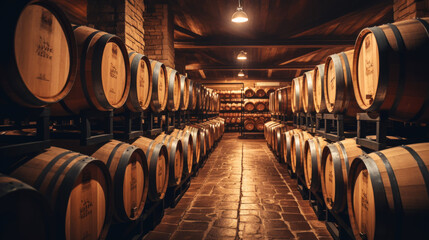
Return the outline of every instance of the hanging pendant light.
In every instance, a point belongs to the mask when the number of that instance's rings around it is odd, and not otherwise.
[[[238,72],[238,77],[244,77],[245,75],[243,71],[244,70],[240,70],[239,74]]]
[[[246,52],[242,50],[243,51],[239,51],[241,52],[237,55],[237,59],[239,60],[243,60],[241,61],[246,60],[247,60],[247,53]]]
[[[243,11],[243,7],[241,5],[241,1],[239,0],[238,1],[239,4],[236,11],[232,16],[231,21],[237,23],[241,23],[246,22],[248,21],[248,17],[246,13]]]

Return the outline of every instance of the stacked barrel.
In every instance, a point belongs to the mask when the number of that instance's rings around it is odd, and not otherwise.
[[[378,151],[360,146],[356,138],[346,138],[340,141],[329,141],[317,132],[310,133],[301,129],[287,130],[284,121],[275,120],[265,123],[264,134],[268,145],[281,162],[286,163],[293,177],[297,177],[299,185],[314,196],[321,196],[322,203],[330,214],[348,217],[343,224],[349,222],[355,239],[426,239],[429,222],[429,143],[424,142],[393,147]],[[290,109],[295,114],[301,113],[306,114],[327,113],[340,114],[354,120],[359,112],[375,113],[397,122],[426,125],[429,121],[429,109],[428,100],[429,84],[424,73],[424,66],[428,66],[429,42],[429,18],[421,18],[363,29],[357,38],[354,49],[349,50],[328,56],[324,63],[298,77],[292,79]],[[269,98],[271,114],[286,113],[279,108],[279,99],[274,92]]]
[[[243,111],[244,119],[244,123],[243,127],[246,132],[262,132],[264,127],[265,123],[270,120],[268,94],[266,93],[271,92],[275,89],[261,88],[251,88],[249,87],[244,89],[244,107]]]
[[[197,171],[224,133],[224,119],[217,117],[212,117],[203,123],[193,122],[182,128],[150,138],[129,139],[128,143],[116,140],[85,146],[68,145],[68,139],[63,143],[52,141],[52,147],[31,150],[31,154],[22,156],[6,169],[1,169],[0,179],[1,237],[7,239],[105,239],[112,224],[135,224],[142,219],[146,202],[162,202],[168,190],[179,185]],[[51,116],[78,118],[83,113],[113,112],[118,115],[125,112],[138,113],[148,112],[159,113],[193,110],[201,110],[205,114],[218,114],[220,107],[220,98],[216,92],[193,81],[171,68],[138,52],[128,51],[122,39],[115,35],[85,26],[71,25],[63,11],[50,1],[15,1],[7,5],[3,16],[5,45],[0,58],[0,68],[3,73],[0,83],[2,118],[18,112],[49,107]],[[65,149],[56,145],[64,145],[73,150]],[[51,125],[54,130],[58,125]]]

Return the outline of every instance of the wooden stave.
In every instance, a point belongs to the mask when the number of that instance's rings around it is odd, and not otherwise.
[[[77,74],[75,83],[69,94],[58,103],[52,105],[51,108],[52,115],[56,116],[71,115],[78,115],[83,111],[93,109],[101,111],[107,111],[120,108],[124,105],[128,97],[130,89],[130,64],[127,51],[124,42],[118,36],[84,26],[74,26],[74,32],[77,43],[79,56],[78,61],[78,70],[81,74]],[[106,45],[112,43],[117,45],[123,57],[126,72],[125,87],[120,101],[116,104],[112,105],[107,99],[103,88],[101,67],[103,54]]]
[[[125,104],[127,109],[133,112],[141,112],[146,111],[149,107],[151,101],[152,93],[151,88],[152,90],[152,71],[150,61],[146,56],[139,53],[133,52],[129,52],[130,62],[130,80],[131,78],[130,86],[130,90],[129,95]],[[138,65],[140,61],[144,61],[146,64],[147,69],[148,67],[149,90],[146,102],[142,104],[139,103],[138,98],[136,86],[137,84],[137,75]]]
[[[157,175],[157,171],[151,171],[151,169],[157,168],[157,163],[159,159],[159,155],[162,154],[164,158],[165,162],[165,166],[169,166],[169,160],[167,148],[164,144],[155,142],[154,140],[144,137],[140,137],[131,144],[142,149],[146,156],[148,163],[148,172],[149,182],[148,195],[148,199],[152,201],[159,201],[164,199],[168,185],[169,171],[169,167],[165,167],[164,185],[161,190],[162,191],[158,191],[156,184]]]
[[[195,110],[197,105],[198,95],[197,89],[196,86],[196,82],[195,82],[192,80],[190,80],[189,89],[189,98],[188,109],[191,110]]]
[[[313,77],[313,105],[316,112],[317,113],[323,113],[327,112],[326,104],[324,94],[324,86],[323,81],[324,83],[325,64],[319,64],[314,68]],[[320,86],[321,90],[320,89],[321,95],[320,102],[317,98],[317,91],[319,84],[316,83],[320,82]],[[321,78],[316,78],[318,72],[320,77]]]
[[[20,240],[29,239],[35,239],[40,240],[47,239],[51,240],[55,239],[53,213],[47,199],[39,192],[31,186],[17,179],[4,175],[0,173],[0,213],[2,225],[0,235],[6,239],[16,239]],[[19,226],[20,224],[25,226],[26,231],[21,231],[23,226]],[[26,212],[24,208],[30,208]],[[8,225],[3,225],[6,221]],[[10,214],[14,217],[9,218]],[[20,216],[17,214],[23,214]]]
[[[193,160],[193,165],[197,165],[199,162],[202,151],[201,146],[201,138],[202,140],[201,134],[201,130],[197,128],[188,126],[187,125],[184,129],[184,131],[191,133],[193,140],[193,155],[194,153]]]
[[[272,128],[280,124],[281,123],[279,123],[275,121],[271,121],[273,122],[266,123],[266,129],[264,133],[265,133],[264,136],[265,134],[265,139],[266,139],[269,146],[271,147],[272,145],[272,136],[271,131],[272,133]]]
[[[304,172],[303,166],[304,150],[305,141],[308,139],[312,138],[312,137],[309,133],[305,131],[301,131],[301,132],[294,134],[291,138],[291,166],[292,172],[296,174],[298,176],[303,176]]]
[[[284,125],[274,130],[274,139],[275,153],[280,157],[281,161],[284,155],[283,153],[282,142],[282,137],[283,133],[287,130],[287,126],[285,125]]]
[[[153,111],[158,113],[165,110],[167,104],[168,92],[168,77],[167,70],[164,64],[160,62],[153,60],[150,59],[151,66],[152,70],[152,95],[150,103],[151,109]],[[163,81],[164,83],[164,98],[162,99],[159,98],[158,89],[159,81]],[[164,78],[160,79],[161,70],[164,74]]]
[[[314,192],[321,192],[321,185],[320,181],[321,175],[321,163],[322,151],[328,143],[325,138],[319,137],[315,137],[307,140],[304,147],[304,151],[305,155],[304,160],[304,174],[306,186],[308,189]],[[311,162],[311,175],[308,171],[309,166],[308,162]]]
[[[429,122],[428,98],[426,92],[429,92],[429,86],[424,79],[426,75],[425,68],[427,64],[428,44],[429,38],[427,34],[429,30],[429,18],[423,18],[419,19],[412,19],[364,29],[358,35],[354,48],[356,53],[353,59],[353,92],[360,110],[374,112],[386,112],[391,119],[404,122]],[[363,102],[359,87],[358,67],[361,48],[366,35],[371,33],[376,38],[379,62],[375,62],[379,65],[379,73],[375,95],[373,102],[368,105]],[[419,25],[421,30],[417,31],[409,27],[412,25]],[[416,35],[422,36],[427,40],[417,39]],[[413,96],[413,99],[403,99],[404,96]],[[414,96],[426,96],[419,99]],[[411,100],[413,104],[406,104]],[[416,38],[413,42],[413,37]]]
[[[380,151],[362,155],[356,158],[350,166],[349,179],[347,186],[347,196],[348,210],[351,227],[355,236],[364,236],[368,239],[424,239],[427,235],[427,228],[429,221],[428,215],[429,207],[429,177],[428,168],[429,166],[427,156],[428,143],[418,143],[409,145],[396,147]],[[353,208],[354,204],[353,199],[354,189],[359,172],[364,168],[368,172],[370,185],[373,190],[371,194],[374,201],[374,210],[372,219],[375,219],[374,236],[369,236],[359,230]],[[406,166],[401,168],[401,164]],[[426,191],[426,195],[421,193]]]
[[[76,77],[78,73],[78,58],[76,40],[70,23],[63,10],[54,3],[49,1],[36,1],[26,1],[12,2],[5,5],[6,9],[0,18],[4,24],[2,25],[3,37],[8,38],[4,42],[8,45],[13,46],[16,26],[22,10],[26,7],[33,4],[41,6],[48,10],[53,14],[60,24],[63,30],[68,43],[70,62],[69,73],[67,78],[67,82],[62,91],[61,94],[59,94],[51,100],[43,100],[33,95],[24,82],[20,74],[13,51],[14,47],[5,47],[3,48],[2,57],[0,57],[0,69],[4,75],[4,77],[0,78],[0,90],[5,98],[0,98],[0,99],[3,106],[3,100],[5,104],[10,105],[9,101],[11,101],[25,107],[36,108],[44,107],[49,104],[55,103],[61,100],[69,94],[75,82]]]
[[[113,200],[114,212],[113,214],[117,222],[126,222],[135,220],[139,218],[143,212],[143,209],[147,198],[148,188],[148,169],[146,155],[140,148],[126,143],[115,140],[112,140],[105,144],[92,154],[93,157],[102,161],[105,163],[109,170],[112,181],[113,189]],[[123,195],[124,178],[126,169],[130,163],[133,154],[138,154],[142,161],[139,161],[142,167],[142,171],[144,175],[144,181],[142,195],[140,201],[140,203],[134,216],[128,216],[125,209]],[[110,152],[108,156],[104,155],[104,151]],[[115,158],[117,155],[119,159]]]
[[[302,100],[302,94],[301,89],[302,91],[303,77],[301,76],[296,78],[295,77],[292,81],[291,90],[291,105],[292,113],[298,113],[303,111]]]
[[[354,95],[352,79],[352,66],[350,62],[349,57],[351,55],[353,59],[354,50],[350,50],[348,51],[330,55],[325,61],[325,65],[323,86],[325,101],[326,108],[329,113],[343,113],[349,116],[355,117],[357,112],[359,111],[357,103]],[[329,96],[330,92],[328,86],[329,68],[331,63],[334,64],[335,74],[336,78],[335,79],[335,99],[334,103],[330,103]]]
[[[303,130],[299,129],[291,129],[293,130],[285,131],[283,134],[282,146],[283,150],[283,159],[287,165],[292,166],[291,163],[291,143],[292,138],[291,138],[293,135]]]
[[[51,147],[38,155],[13,171],[10,175],[32,186],[44,195],[51,203],[51,208],[54,210],[55,222],[56,239],[66,239],[65,220],[68,201],[67,201],[76,180],[83,172],[86,167],[94,165],[103,174],[105,189],[103,189],[106,202],[105,207],[105,218],[102,229],[99,234],[99,240],[106,237],[111,220],[113,210],[111,202],[112,186],[110,175],[108,169],[102,161],[78,153],[55,147]],[[49,160],[35,180],[33,176],[28,175],[28,171],[24,168],[29,168],[33,174],[40,165],[40,161],[45,155],[55,151],[61,151],[54,159]],[[55,187],[53,180],[58,181],[60,178],[58,172],[49,179],[50,184],[46,187],[47,183],[44,183],[47,177],[49,177],[49,171],[66,156],[67,158],[58,169],[67,173],[61,172],[59,174],[65,174],[59,187]],[[55,193],[51,191],[58,191]]]
[[[176,186],[181,183],[182,178],[184,161],[183,152],[183,148],[182,141],[173,136],[165,134],[162,134],[155,138],[155,142],[163,143],[167,148],[169,160],[169,169],[168,186],[171,187]],[[179,169],[177,171],[176,167],[177,161],[179,161]],[[176,169],[178,174],[176,176]],[[179,156],[176,155],[179,154]]]
[[[314,70],[312,70],[304,73],[303,77],[302,96],[302,101],[303,109],[304,113],[312,113],[315,111],[313,101],[313,87],[314,89],[313,80],[313,76]]]
[[[176,138],[181,140],[183,144],[183,170],[184,176],[189,176],[192,172],[194,160],[193,157],[194,157],[193,148],[194,144],[193,143],[193,137],[190,132],[189,132],[182,130],[176,129],[169,135],[176,137]]]
[[[180,110],[187,110],[189,106],[190,92],[190,87],[191,89],[190,83],[191,81],[187,76],[183,75],[180,74],[180,87],[181,91],[180,104]]]
[[[266,95],[267,97],[270,93],[275,91],[275,89],[273,88],[271,88],[266,91]]]
[[[321,167],[321,177],[320,175],[323,198],[328,209],[337,213],[341,213],[346,210],[347,196],[347,188],[348,170],[352,161],[358,156],[365,153],[356,142],[354,138],[350,138],[335,143],[326,145],[322,152]],[[335,199],[329,200],[327,196],[326,181],[325,170],[326,172],[326,162],[328,155],[331,155],[334,167],[335,187]],[[342,179],[342,181],[338,181],[338,179]]]
[[[166,108],[170,111],[175,111],[179,110],[181,101],[181,97],[180,90],[181,92],[180,85],[180,76],[178,72],[176,70],[166,66],[167,72],[168,85],[167,89],[168,95]],[[179,91],[179,94],[177,94],[177,91]]]

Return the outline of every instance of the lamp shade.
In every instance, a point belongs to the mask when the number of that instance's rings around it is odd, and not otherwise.
[[[232,17],[231,21],[237,23],[241,23],[246,22],[248,21],[248,17],[246,13],[244,12],[242,7],[238,7],[236,12],[232,15]]]
[[[237,55],[237,59],[240,60],[247,60],[247,53],[243,51],[239,51],[241,52]]]
[[[238,72],[238,77],[244,77],[245,75],[243,71],[244,70],[240,70],[239,74]]]

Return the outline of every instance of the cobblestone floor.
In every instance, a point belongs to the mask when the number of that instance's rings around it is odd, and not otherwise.
[[[233,133],[226,133],[199,173],[198,177],[192,179],[191,186],[179,203],[174,209],[167,209],[161,223],[152,231],[145,236],[144,240],[157,239],[172,239],[176,240],[195,239],[247,239],[251,240],[262,239],[301,239],[306,240],[321,239],[332,239],[323,222],[318,221],[308,201],[303,200],[296,188],[295,180],[290,178],[284,166],[278,163],[264,140],[260,139],[238,139],[238,135]]]

